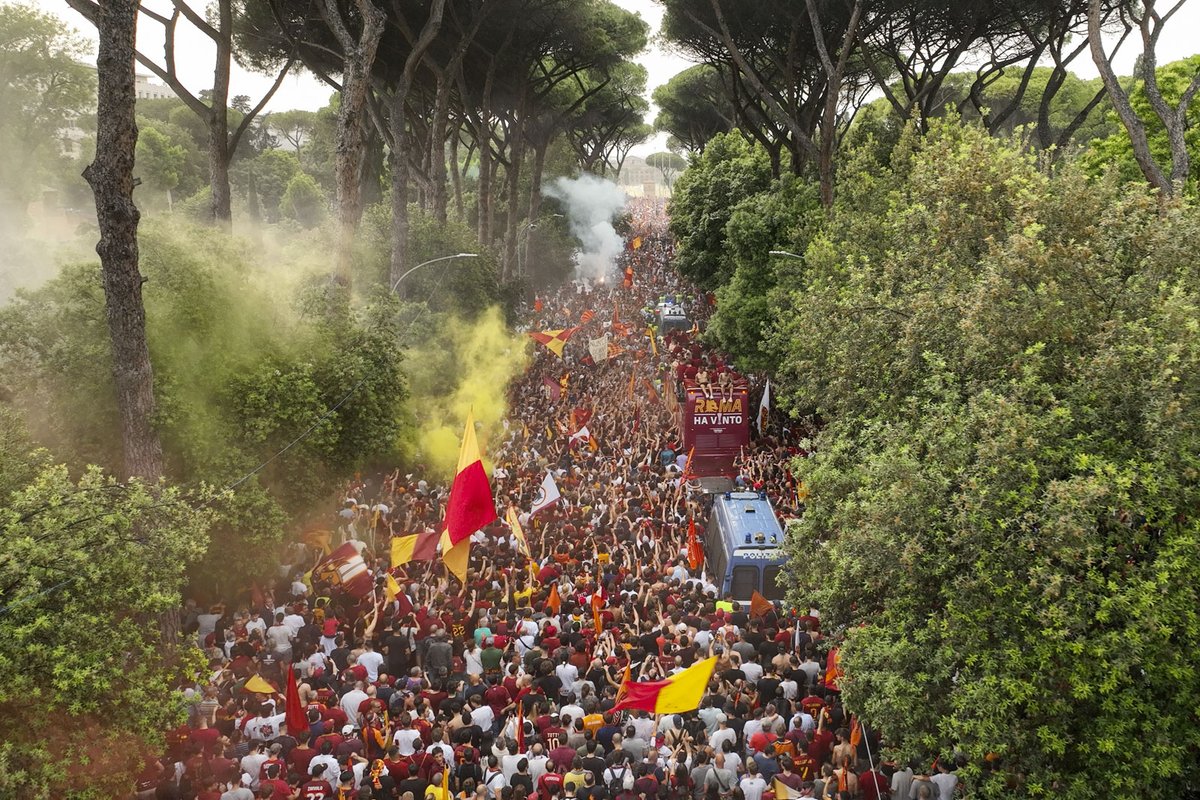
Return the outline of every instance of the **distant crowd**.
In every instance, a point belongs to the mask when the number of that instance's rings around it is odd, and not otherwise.
[[[211,678],[185,688],[193,703],[189,723],[170,734],[169,750],[142,775],[137,797],[210,800],[484,799],[489,800],[760,800],[784,796],[846,800],[951,800],[961,791],[952,757],[907,765],[881,762],[879,737],[843,708],[837,686],[836,646],[813,608],[756,611],[721,594],[717,578],[687,562],[688,520],[705,521],[706,498],[683,477],[688,461],[662,397],[670,371],[688,368],[718,375],[728,367],[691,332],[655,330],[653,309],[666,297],[702,329],[713,299],[686,286],[671,269],[673,250],[661,202],[633,202],[627,244],[615,275],[601,284],[570,284],[530,302],[523,323],[531,331],[580,327],[559,357],[540,345],[527,372],[507,388],[509,412],[501,435],[485,443],[499,519],[474,536],[466,585],[449,576],[439,559],[390,566],[391,537],[440,531],[451,477],[400,469],[349,484],[324,536],[299,541],[284,557],[277,580],[255,592],[188,609],[188,626],[210,659]],[[739,459],[738,484],[766,492],[783,516],[802,514],[803,492],[788,472],[787,460],[803,454],[802,432],[775,426]],[[681,714],[612,711],[624,680],[660,680],[713,655],[718,664],[698,710]],[[349,541],[368,566],[373,589],[367,598],[355,598],[312,572],[325,550]],[[294,673],[306,727],[285,724],[288,666]],[[531,515],[547,473],[561,494],[559,501]],[[527,555],[504,517],[512,507],[528,541]],[[600,360],[587,344],[606,335],[612,346]],[[389,571],[401,592],[386,591]]]

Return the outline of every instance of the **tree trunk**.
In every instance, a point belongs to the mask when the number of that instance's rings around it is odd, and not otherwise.
[[[466,217],[462,191],[462,179],[459,162],[459,128],[456,126],[450,139],[450,174],[453,187],[456,218],[459,223],[465,222]]]
[[[511,131],[512,138],[509,163],[507,174],[507,212],[503,274],[505,280],[513,277],[516,264],[517,246],[520,218],[519,208],[520,194],[520,174],[525,148],[525,139],[520,129],[522,117],[518,116],[514,121]]]
[[[155,409],[153,374],[147,343],[137,233],[140,215],[133,200],[134,180],[133,174],[136,143],[134,50],[138,0],[110,0],[101,5],[99,15],[97,135],[95,159],[83,173],[95,196],[100,237],[96,250],[100,257],[107,319],[112,348],[113,372],[122,431],[125,473],[155,482],[163,473],[162,443],[153,424]]]
[[[432,213],[437,221],[444,225],[447,221],[447,184],[446,145],[451,82],[442,74],[438,79],[437,84],[436,97],[430,124],[430,146],[429,151]]]
[[[354,239],[363,211],[360,185],[360,173],[366,140],[366,107],[370,90],[370,73],[384,28],[385,14],[369,0],[359,0],[354,4],[361,17],[362,29],[357,39],[353,38],[346,27],[336,0],[325,0],[322,10],[327,21],[332,25],[343,50],[343,76],[340,105],[336,127],[335,162],[334,171],[338,234],[335,250],[334,281],[348,289],[352,282],[351,268]]]
[[[394,90],[389,118],[391,129],[391,205],[392,209],[391,252],[389,275],[389,287],[395,287],[406,268],[407,262],[409,227],[408,202],[410,171],[408,148],[409,137],[406,114],[406,100],[409,90],[408,81],[403,79]]]
[[[232,57],[232,0],[221,0],[217,5],[218,20],[214,74],[209,135],[210,183],[212,194],[212,219],[215,224],[228,230],[232,230],[231,196],[229,168],[231,158],[228,119],[228,96]]]

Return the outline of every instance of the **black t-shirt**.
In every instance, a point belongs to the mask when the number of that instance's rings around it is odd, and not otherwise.
[[[759,695],[760,702],[766,702],[774,699],[777,695],[780,682],[777,678],[770,678],[764,677],[759,680],[756,685]]]
[[[591,787],[581,786],[576,789],[578,800],[609,800],[611,794],[608,789],[599,785]]]
[[[542,691],[545,696],[551,698],[557,698],[563,686],[561,679],[556,674],[552,673],[538,678],[535,683]]]
[[[729,669],[722,672],[720,676],[722,680],[731,683],[738,680],[746,681],[746,676],[743,670],[739,669]]]
[[[606,768],[606,763],[604,759],[594,755],[589,755],[582,758],[582,768],[586,771],[591,772],[595,778],[598,785],[603,781],[603,774]]]
[[[350,652],[348,648],[344,647],[335,648],[330,654],[330,657],[338,668],[339,672],[346,669],[348,665]]]

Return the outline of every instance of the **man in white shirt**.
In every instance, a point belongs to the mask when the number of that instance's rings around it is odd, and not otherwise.
[[[364,651],[357,658],[357,663],[365,667],[367,671],[367,678],[370,683],[375,683],[378,679],[379,669],[384,662],[384,658],[382,654],[374,651],[372,643],[369,641],[364,644]]]
[[[293,639],[298,635],[300,629],[304,627],[305,623],[304,616],[293,611],[284,617],[283,624],[289,628]]]
[[[411,721],[408,721],[407,727],[403,727],[396,731],[393,737],[393,742],[398,749],[399,755],[409,757],[415,754],[416,750],[415,744],[421,739],[420,732],[411,726]]]
[[[747,682],[752,685],[756,684],[763,674],[763,670],[762,666],[755,662],[751,661],[746,661],[742,663],[741,668],[746,677]]]
[[[747,774],[741,779],[740,784],[745,800],[761,800],[766,787],[766,781],[760,776],[756,762],[750,760],[747,765]]]
[[[364,690],[364,684],[360,681],[355,684],[354,689],[346,693],[341,699],[340,706],[347,716],[348,722],[356,729],[360,728],[359,713],[359,706],[369,697]]]
[[[564,687],[571,688],[578,678],[578,668],[569,662],[564,662],[559,664],[555,668],[555,672]]]
[[[251,776],[251,784],[249,788],[253,791],[257,792],[260,783],[259,776],[261,766],[268,758],[263,742],[258,742],[253,745],[250,753],[241,759],[240,766],[242,772]]]
[[[495,721],[495,715],[491,706],[482,702],[482,696],[478,694],[472,694],[470,700],[470,713],[472,724],[476,725],[486,734],[491,732]]]
[[[538,743],[533,745],[530,751],[526,756],[529,762],[530,775],[536,787],[538,781],[547,771],[548,758],[541,743]]]

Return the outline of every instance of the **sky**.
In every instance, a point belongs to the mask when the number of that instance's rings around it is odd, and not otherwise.
[[[613,0],[616,4],[641,15],[651,26],[652,38],[649,48],[636,60],[648,69],[648,94],[691,64],[688,60],[662,47],[656,37],[663,13],[662,7],[652,0]],[[208,39],[181,20],[177,48],[178,70],[185,84],[195,93],[211,85],[213,49]],[[1185,0],[1184,5],[1171,21],[1160,39],[1158,50],[1160,64],[1180,59],[1200,51],[1194,32],[1200,31],[1200,0]],[[286,78],[266,110],[271,111],[294,109],[314,110],[327,104],[331,91],[330,87],[307,73],[300,72]],[[246,94],[255,104],[275,78],[249,73],[234,66],[230,96]],[[62,0],[33,0],[33,5],[60,16],[89,39],[95,40],[94,29]],[[162,52],[161,25],[144,17],[139,33],[139,46],[146,54],[157,56]],[[1131,36],[1114,62],[1118,74],[1129,74],[1140,51],[1139,42]],[[647,142],[634,148],[631,154],[642,157],[665,149],[666,134],[659,134]],[[1075,73],[1086,80],[1097,77],[1096,68],[1085,51],[1073,64]],[[144,5],[157,12],[170,8],[169,0],[145,0]],[[204,0],[192,0],[193,8],[202,9]],[[648,121],[652,122],[658,110],[652,106]]]

